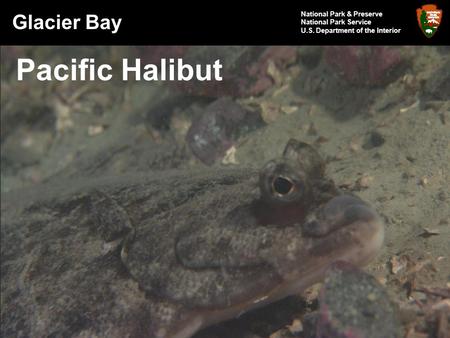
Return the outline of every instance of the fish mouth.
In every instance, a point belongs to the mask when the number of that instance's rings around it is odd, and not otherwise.
[[[377,254],[381,249],[383,245],[385,232],[384,228],[384,224],[378,214],[370,208],[366,206],[367,212],[366,217],[360,218],[334,231],[332,236],[327,236],[322,239],[311,239],[310,241],[314,243],[309,250],[307,257],[309,257],[308,262],[300,269],[291,268],[290,271],[283,271],[283,282],[272,291],[269,298],[273,301],[283,298],[290,295],[300,293],[313,284],[319,282],[324,278],[329,267],[334,263],[338,261],[344,261],[359,267],[367,265]]]
[[[365,266],[380,251],[384,240],[384,224],[378,215],[371,209],[367,207],[368,212],[365,218],[359,218],[334,231],[332,236],[321,239],[313,239],[314,245],[307,254],[309,258],[309,263],[299,269],[291,265],[288,270],[283,271],[281,282],[271,290],[226,308],[200,311],[195,311],[189,319],[189,325],[184,325],[184,330],[169,336],[177,338],[187,338],[200,329],[222,321],[236,317],[250,310],[264,306],[291,295],[300,293],[310,286],[322,280],[325,276],[330,266],[337,261],[344,261],[357,266]]]
[[[298,269],[298,262],[295,262],[297,266],[289,264],[282,269],[282,281],[268,293],[260,295],[257,299],[252,299],[252,304],[253,308],[277,301],[288,296],[301,293],[307,288],[312,285],[323,280],[329,267],[334,263],[338,261],[344,261],[359,267],[363,267],[371,261],[381,249],[384,241],[384,225],[378,214],[369,207],[364,206],[367,212],[363,217],[356,219],[350,223],[345,225],[334,231],[332,236],[328,236],[318,239],[310,239],[314,244],[303,257],[308,257],[308,263],[302,262],[302,267]]]

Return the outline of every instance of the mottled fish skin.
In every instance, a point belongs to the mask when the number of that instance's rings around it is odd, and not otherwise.
[[[291,139],[282,157],[270,162],[262,170],[225,168],[185,172],[174,172],[99,178],[49,184],[2,195],[1,234],[1,295],[2,337],[125,337],[188,338],[201,328],[233,317],[244,312],[298,292],[323,278],[326,269],[332,262],[342,259],[357,265],[366,264],[380,248],[383,240],[383,224],[375,211],[358,197],[341,193],[325,175],[323,162],[312,147]]]

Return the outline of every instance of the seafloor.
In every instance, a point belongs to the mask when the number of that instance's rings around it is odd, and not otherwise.
[[[79,175],[111,175],[135,171],[155,171],[176,168],[188,172],[192,167],[221,166],[260,166],[280,154],[288,139],[294,138],[313,144],[327,161],[327,173],[341,188],[354,192],[373,205],[386,222],[386,238],[383,250],[367,268],[388,291],[397,306],[404,337],[448,337],[450,271],[450,49],[446,47],[393,47],[386,52],[373,49],[382,47],[291,47],[270,52],[261,47],[235,47],[223,55],[224,65],[245,54],[246,62],[235,66],[229,72],[239,79],[222,92],[207,85],[139,82],[115,80],[108,82],[87,81],[41,82],[31,76],[20,83],[16,79],[16,60],[24,55],[52,64],[63,62],[73,57],[95,57],[97,61],[119,64],[122,57],[148,57],[151,61],[166,52],[189,56],[192,60],[202,60],[202,53],[220,56],[225,47],[217,47],[212,51],[206,47],[179,48],[167,51],[162,47],[147,50],[121,47],[2,47],[1,106],[1,191],[5,192],[50,181],[56,177],[73,177]],[[293,298],[199,334],[203,337],[222,337],[224,330],[236,337],[303,337],[301,329],[296,328],[304,313],[314,308],[317,287],[305,295]],[[209,138],[201,117],[211,103],[223,97],[231,98],[224,106],[236,103],[259,118],[230,123],[226,135],[211,142],[220,143],[203,154],[198,152],[188,134],[193,124]],[[250,87],[234,89],[239,81]],[[249,63],[258,70],[251,73]]]

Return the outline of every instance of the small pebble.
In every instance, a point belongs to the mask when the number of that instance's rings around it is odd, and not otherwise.
[[[225,154],[222,160],[222,164],[226,165],[231,164],[238,164],[238,162],[236,159],[236,152],[237,150],[235,146],[234,145],[228,149]]]
[[[288,106],[284,105],[286,106],[281,106],[281,109],[284,113],[289,115],[298,110],[298,107],[296,106]]]
[[[100,134],[103,133],[104,129],[105,129],[103,125],[90,125],[88,128],[88,135],[91,136],[95,136]]]
[[[291,325],[288,325],[288,327],[289,331],[293,334],[297,334],[301,332],[303,332],[303,325],[300,319],[294,319]]]
[[[355,189],[359,190],[363,189],[367,189],[373,181],[374,179],[374,177],[367,174],[364,174],[363,176],[358,179],[357,180],[355,183]]]
[[[264,101],[260,103],[261,111],[261,116],[264,121],[265,122],[269,124],[272,123],[277,120],[280,115],[280,107],[272,102],[266,101]]]
[[[425,176],[421,177],[419,180],[419,184],[422,186],[426,186],[429,182],[428,178]]]

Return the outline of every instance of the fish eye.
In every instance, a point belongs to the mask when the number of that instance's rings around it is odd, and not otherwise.
[[[259,185],[262,198],[271,203],[283,203],[287,204],[292,203],[306,203],[310,192],[306,175],[300,168],[298,169],[287,161],[283,160],[277,161],[269,161],[266,165],[260,172],[259,177]]]
[[[275,177],[272,182],[272,189],[273,193],[281,197],[281,196],[285,196],[290,194],[294,191],[295,187],[295,186],[294,182],[290,179],[286,177],[281,176]]]

